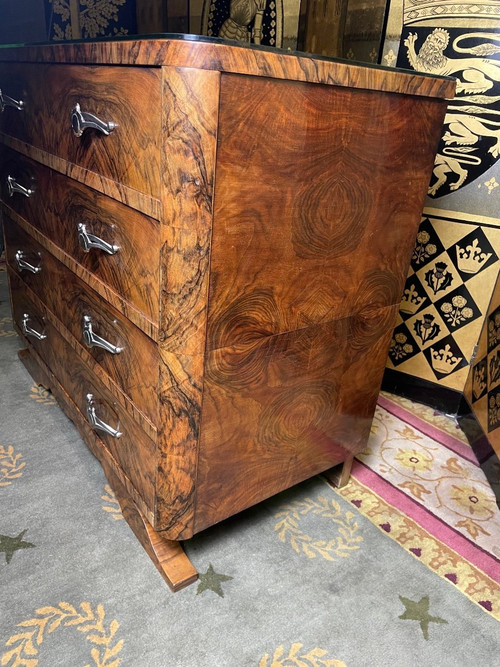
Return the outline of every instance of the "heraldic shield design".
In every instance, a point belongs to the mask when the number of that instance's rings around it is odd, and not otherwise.
[[[209,36],[219,37],[244,42],[277,47],[281,47],[283,39],[283,0],[205,0],[203,8],[203,33]]]
[[[457,91],[455,99],[450,102],[444,122],[444,130],[437,154],[429,189],[429,196],[434,199],[450,194],[477,179],[497,161],[500,155],[500,32],[481,28],[423,27],[406,23],[403,30],[397,66],[430,74],[450,76],[457,78]]]

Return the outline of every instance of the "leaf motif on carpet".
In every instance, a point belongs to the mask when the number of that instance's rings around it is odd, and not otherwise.
[[[354,520],[354,513],[350,512],[342,513],[340,505],[334,500],[329,501],[321,495],[315,500],[307,498],[303,501],[295,501],[283,506],[275,516],[278,521],[274,528],[282,542],[288,542],[297,553],[301,553],[310,558],[314,558],[318,555],[329,561],[335,560],[334,556],[345,558],[350,556],[352,552],[360,548],[363,537],[358,533],[359,529],[358,525]],[[300,528],[300,524],[304,517],[311,513],[329,520],[334,524],[338,536],[331,538],[331,522],[328,528],[327,539],[314,539],[308,535]]]
[[[94,613],[89,602],[81,602],[79,611],[72,605],[66,602],[60,602],[58,606],[48,606],[37,609],[33,618],[18,623],[18,627],[23,629],[9,638],[6,643],[6,647],[11,647],[3,653],[1,663],[2,667],[14,667],[19,664],[28,667],[35,667],[38,663],[39,648],[47,636],[59,627],[72,627],[84,634],[87,641],[95,645],[91,650],[91,656],[96,667],[118,667],[121,659],[117,657],[123,646],[123,640],[116,641],[115,636],[119,628],[119,623],[115,618],[107,626],[104,621],[105,613],[103,606],[98,604]]]
[[[109,484],[106,484],[104,488],[105,488],[105,494],[100,497],[107,504],[102,506],[102,509],[110,514],[114,520],[120,520],[124,519],[119,503],[114,493]]]
[[[30,390],[30,397],[38,403],[46,405],[57,405],[56,401],[51,392],[42,386],[34,383]]]
[[[22,476],[26,463],[23,458],[23,455],[19,452],[15,452],[13,445],[6,446],[0,445],[0,487],[11,485],[13,480]]]
[[[269,654],[264,655],[259,662],[259,667],[290,667],[299,665],[303,667],[346,667],[346,663],[340,660],[328,658],[325,650],[317,647],[308,651],[304,649],[302,643],[293,643],[287,653],[283,645],[278,646],[271,658]]]

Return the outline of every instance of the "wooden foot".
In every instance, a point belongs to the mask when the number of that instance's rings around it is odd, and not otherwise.
[[[344,463],[330,470],[325,473],[328,478],[333,484],[339,488],[345,486],[348,482],[350,477],[354,456],[350,456],[345,459]]]
[[[121,508],[124,517],[168,585],[173,592],[180,590],[197,580],[198,573],[185,553],[180,543],[176,541],[165,539],[160,532],[155,531],[144,515],[137,507],[116,475],[104,464],[104,471],[114,491]]]

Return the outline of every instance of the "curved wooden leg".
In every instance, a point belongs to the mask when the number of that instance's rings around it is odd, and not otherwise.
[[[158,570],[173,592],[180,590],[197,580],[198,573],[183,550],[180,542],[164,539],[160,533],[154,530],[149,522],[130,497],[121,482],[113,472],[104,464],[104,471],[114,491],[121,508],[124,517],[134,533],[139,540]]]

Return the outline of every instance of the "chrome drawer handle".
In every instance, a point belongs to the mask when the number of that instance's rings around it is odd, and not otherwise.
[[[28,326],[28,323],[31,318],[30,318],[29,314],[25,313],[24,312],[22,322],[22,330],[25,335],[31,336],[39,340],[43,340],[47,338],[46,334],[42,332],[39,332]]]
[[[108,136],[117,126],[116,122],[110,121],[106,122],[101,120],[94,115],[88,112],[81,111],[79,103],[76,103],[71,113],[71,124],[74,134],[78,137],[82,136],[83,132],[87,129],[95,129]]]
[[[31,272],[35,274],[42,272],[41,261],[40,257],[40,264],[37,266],[32,265],[24,259],[24,254],[22,250],[18,250],[15,255],[15,259],[19,270],[26,270]]]
[[[34,194],[34,189],[27,188],[19,183],[12,177],[9,174],[7,177],[7,183],[9,195],[12,197],[15,193],[19,193],[29,198]]]
[[[18,101],[5,94],[0,90],[0,113],[4,111],[5,107],[8,106],[15,108],[18,110],[23,110],[25,105],[23,101],[21,100]]]
[[[94,403],[94,398],[93,394],[89,393],[86,398],[87,398],[87,410],[86,410],[89,423],[94,429],[102,431],[111,436],[118,439],[122,436],[122,433],[116,429],[113,428],[100,419],[97,415]]]
[[[92,326],[92,321],[90,316],[84,314],[83,319],[83,336],[85,343],[89,348],[95,346],[101,348],[112,354],[119,354],[123,349],[123,348],[116,346],[94,333]]]
[[[118,252],[120,248],[119,246],[110,244],[91,233],[87,231],[85,224],[79,222],[78,227],[78,235],[79,243],[84,252],[89,252],[91,248],[95,248],[101,250],[107,254],[112,255]]]

